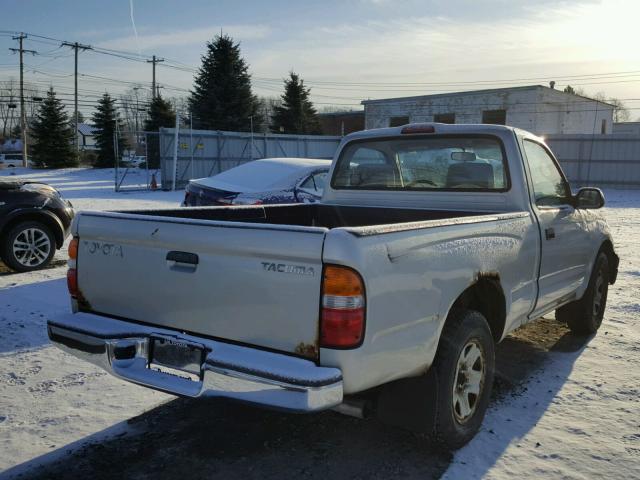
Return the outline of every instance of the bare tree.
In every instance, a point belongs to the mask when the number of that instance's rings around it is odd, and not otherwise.
[[[30,83],[25,82],[24,85],[25,103],[26,109],[27,121],[29,125],[39,109],[40,104],[44,97],[38,86]]]
[[[19,92],[18,82],[13,78],[11,78],[7,81],[5,81],[0,84],[0,122],[2,125],[2,139],[7,138],[11,133],[14,126],[14,122],[18,115],[17,108]]]
[[[571,93],[602,102],[607,103],[614,106],[613,116],[613,120],[615,123],[622,122],[626,122],[630,120],[631,116],[630,112],[622,100],[614,97],[607,97],[605,93],[601,91],[591,95],[585,93],[583,89],[578,88],[574,88],[569,85],[563,90],[567,93]]]
[[[617,123],[620,122],[627,122],[630,120],[631,116],[630,112],[623,102],[619,99],[615,98],[610,98],[607,102],[615,106],[613,114],[613,121]]]
[[[282,106],[282,99],[279,97],[259,97],[258,102],[258,109],[261,115],[262,121],[260,125],[254,125],[254,131],[262,133],[266,133],[270,132],[270,125],[272,121],[272,117],[275,112],[276,108]]]
[[[318,109],[319,113],[330,113],[359,111],[361,110],[353,107],[348,107],[332,105],[327,105],[329,106],[324,106]]]
[[[141,86],[134,86],[126,91],[125,93],[120,95],[119,101],[119,105],[123,118],[123,122],[127,131],[137,131],[141,130],[147,115],[147,106],[149,102],[148,94],[142,93],[146,90]]]

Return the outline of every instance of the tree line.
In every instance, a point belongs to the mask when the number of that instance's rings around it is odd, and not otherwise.
[[[197,129],[236,131],[263,130],[260,126],[267,125],[270,132],[292,134],[320,134],[321,130],[316,110],[310,99],[310,90],[299,75],[292,71],[284,81],[284,90],[279,100],[268,102],[260,99],[253,93],[247,64],[241,55],[240,45],[227,35],[220,34],[207,44],[188,99],[188,106],[192,116],[193,127]],[[32,144],[31,155],[35,167],[54,168],[76,166],[74,125],[65,110],[64,105],[51,86],[36,112],[31,127]],[[96,152],[92,162],[95,167],[111,167],[115,165],[116,151],[113,138],[117,138],[117,150],[121,153],[128,147],[125,137],[115,133],[124,131],[123,121],[116,105],[116,99],[106,92],[100,99],[91,118],[92,123],[95,128]],[[161,127],[175,127],[176,113],[170,102],[157,93],[150,101],[146,117],[142,125],[145,132],[157,132]],[[153,169],[159,166],[159,140],[157,136],[149,136],[147,143],[147,160]]]

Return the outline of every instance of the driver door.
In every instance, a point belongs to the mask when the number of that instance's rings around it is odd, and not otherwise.
[[[539,223],[541,242],[541,256],[538,281],[539,293],[535,311],[547,309],[566,300],[587,280],[586,276],[588,244],[588,235],[585,222],[581,220],[581,212],[575,209],[573,205],[570,187],[555,159],[547,147],[533,139],[524,138],[523,148],[527,161],[533,189],[532,205]]]

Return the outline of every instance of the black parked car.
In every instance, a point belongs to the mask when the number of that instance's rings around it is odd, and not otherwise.
[[[63,199],[57,190],[46,184],[26,180],[0,179],[0,255],[7,266],[16,271],[23,272],[45,267],[51,260],[56,250],[61,248],[68,233],[74,213],[71,203]]]

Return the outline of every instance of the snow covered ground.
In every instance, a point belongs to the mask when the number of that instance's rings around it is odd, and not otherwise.
[[[57,268],[22,274],[7,274],[0,276],[0,453],[0,471],[20,464],[112,426],[172,397],[145,389],[141,389],[108,376],[97,368],[82,363],[50,346],[46,333],[46,319],[70,310],[66,286],[66,266]],[[114,170],[73,169],[42,171],[21,169],[1,170],[2,175],[15,174],[51,184],[73,203],[76,209],[95,209],[102,210],[153,207],[176,207],[183,197],[183,192],[142,191],[114,193]],[[66,259],[66,250],[56,252],[56,258]],[[123,395],[129,398],[126,403],[122,401]]]
[[[255,477],[262,467],[264,477],[275,478],[286,472],[312,476],[394,477],[463,479],[524,477],[582,479],[601,478],[640,478],[640,298],[636,289],[640,286],[640,191],[608,190],[606,212],[621,260],[618,282],[611,288],[605,321],[597,336],[581,341],[574,338],[552,320],[545,320],[499,346],[498,353],[508,364],[498,365],[503,381],[519,383],[493,402],[479,435],[451,458],[422,448],[421,440],[371,423],[327,414],[311,417],[288,416],[233,406],[216,413],[215,425],[228,429],[202,435],[225,444],[207,452],[223,478]],[[102,449],[84,452],[90,460],[85,468],[94,468],[100,458],[115,462],[128,452],[111,447],[120,435],[131,435],[131,418],[150,410],[179,419],[197,404],[174,402],[174,397],[125,383],[48,345],[45,328],[46,320],[68,309],[64,266],[32,273],[0,275],[0,470],[10,477],[40,464],[53,465],[58,458],[58,466],[45,467],[42,478],[56,478],[66,468],[60,459],[71,458],[84,442],[96,443]],[[181,192],[113,192],[113,170],[71,170],[18,172],[54,185],[80,209],[116,209],[175,206],[181,201]],[[148,435],[163,427],[177,436],[175,422],[149,421]],[[137,447],[143,452],[153,440],[143,436]],[[229,460],[222,448],[242,452]],[[190,455],[202,462],[205,455],[192,448]],[[528,362],[535,366],[524,368],[523,375],[511,374]],[[334,470],[323,470],[341,462],[346,466]],[[223,413],[239,417],[225,421]],[[294,471],[304,459],[308,466]],[[305,453],[308,442],[313,455]]]

